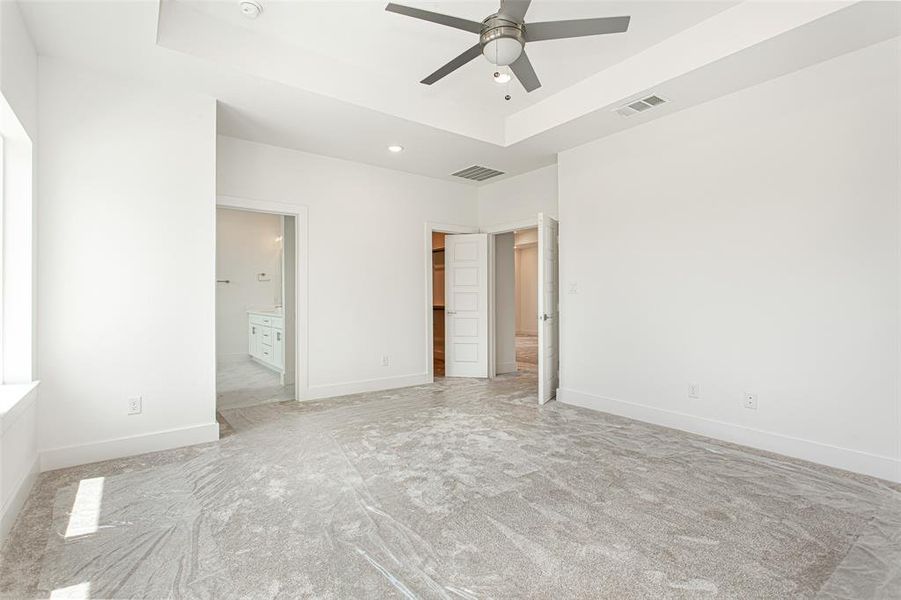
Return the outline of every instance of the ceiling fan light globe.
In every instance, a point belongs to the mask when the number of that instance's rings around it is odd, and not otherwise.
[[[482,52],[486,59],[491,63],[500,66],[506,66],[511,64],[517,60],[523,51],[523,46],[517,39],[506,37],[501,37],[491,40],[483,45]]]
[[[242,0],[239,4],[239,8],[244,16],[250,19],[256,19],[262,12],[262,5],[255,0]]]

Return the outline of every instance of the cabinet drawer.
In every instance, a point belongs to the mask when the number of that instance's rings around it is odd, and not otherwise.
[[[273,351],[271,346],[265,345],[261,346],[260,358],[267,362],[273,362]]]
[[[250,323],[263,326],[269,326],[277,328],[283,328],[283,317],[253,314],[249,314],[249,319]]]
[[[275,336],[271,328],[267,326],[258,326],[262,342],[265,345],[272,345],[273,340]]]

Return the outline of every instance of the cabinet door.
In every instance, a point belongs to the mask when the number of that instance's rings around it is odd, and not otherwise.
[[[282,330],[272,328],[273,352],[273,364],[280,369],[284,369],[284,349],[285,343],[284,338],[284,334]]]
[[[253,323],[249,323],[248,328],[248,350],[250,355],[256,358],[260,358],[261,350],[261,341],[260,326]]]
[[[273,363],[273,351],[271,346],[265,345],[261,345],[260,354],[259,359],[264,362],[270,365]]]
[[[264,346],[272,346],[274,341],[274,336],[272,327],[266,326],[261,326],[257,325],[257,330],[260,336],[261,344]]]

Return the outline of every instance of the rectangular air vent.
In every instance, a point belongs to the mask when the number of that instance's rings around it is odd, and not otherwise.
[[[453,176],[475,181],[483,181],[504,174],[503,172],[481,166],[475,165],[452,174]]]
[[[667,100],[657,95],[653,95],[631,102],[628,104],[614,109],[619,115],[626,117],[642,112],[646,111],[667,102]]]

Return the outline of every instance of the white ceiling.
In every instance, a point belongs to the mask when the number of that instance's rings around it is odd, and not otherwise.
[[[287,73],[307,57],[315,57],[316,69],[298,69],[289,83],[372,108],[388,107],[401,117],[410,117],[421,106],[433,111],[432,120],[449,123],[483,117],[495,122],[543,99],[733,5],[738,2],[632,2],[535,0],[526,15],[529,21],[632,15],[628,33],[532,43],[527,50],[543,86],[528,95],[515,79],[506,85],[497,85],[491,76],[497,68],[481,56],[430,87],[418,81],[477,42],[478,35],[384,11],[385,1],[265,2],[264,14],[252,21],[241,14],[237,2],[175,0],[178,4],[204,15],[220,35],[207,38],[205,48],[199,48],[194,35],[193,49],[199,55],[222,58],[220,39],[232,39],[232,27],[283,46],[277,58],[267,54],[268,47],[258,39],[241,51],[256,54],[260,60],[279,61]],[[479,21],[498,10],[498,0],[458,2],[427,2],[400,0],[412,6]],[[173,19],[193,19],[187,10],[178,12]]]
[[[292,2],[263,0],[264,14],[254,22],[239,15],[237,1],[141,0],[130,2],[23,2],[22,11],[40,53],[175,90],[205,94],[219,100],[219,132],[226,135],[438,177],[477,163],[513,174],[555,162],[556,152],[899,34],[899,3],[806,2],[565,2],[534,0],[527,21],[629,14],[633,17],[629,33],[594,38],[535,43],[527,48],[544,87],[528,96],[512,82],[513,100],[507,104],[490,76],[494,68],[481,57],[431,88],[417,81],[476,41],[474,35],[384,12],[384,2]],[[493,1],[407,3],[479,21],[497,7]],[[624,120],[610,109],[650,91],[666,95],[672,103]],[[397,155],[386,153],[387,144],[404,144],[406,151]]]

